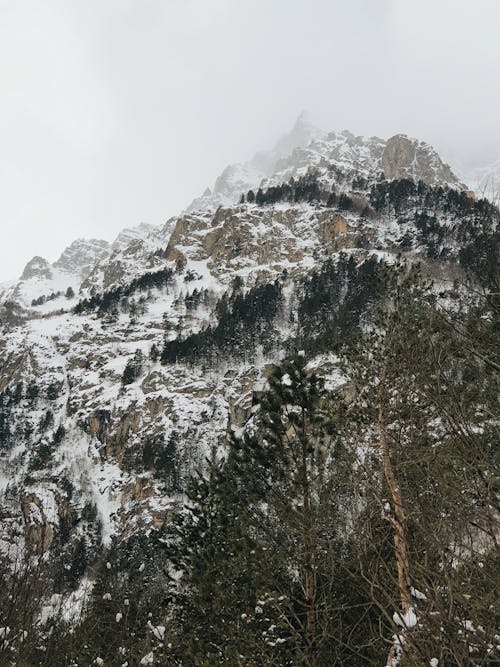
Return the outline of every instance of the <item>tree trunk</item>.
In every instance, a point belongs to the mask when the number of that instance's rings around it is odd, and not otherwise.
[[[304,436],[302,444],[302,467],[303,521],[304,559],[305,578],[304,585],[306,621],[305,625],[306,647],[306,663],[308,667],[316,667],[317,663],[317,640],[316,636],[317,630],[317,622],[316,597],[317,593],[316,566],[316,549],[315,518],[311,498],[310,482],[308,472],[306,446],[307,448],[307,440]]]
[[[398,580],[398,589],[401,605],[401,614],[405,615],[410,609],[412,605],[411,596],[411,586],[406,518],[406,514],[401,491],[396,479],[391,459],[387,430],[387,420],[386,416],[387,404],[385,389],[385,372],[381,374],[378,396],[378,418],[379,446],[381,454],[383,471],[392,501],[392,512],[391,521],[393,528],[393,540]],[[392,646],[387,659],[387,665],[391,667],[398,664],[398,659],[396,646]]]
[[[316,660],[316,590],[315,549],[314,528],[310,523],[312,518],[310,513],[311,509],[309,499],[307,497],[307,505],[304,503],[304,513],[310,515],[304,517],[308,522],[305,527],[305,590],[306,612],[306,637],[307,647],[306,660],[308,667],[315,667],[317,663]]]

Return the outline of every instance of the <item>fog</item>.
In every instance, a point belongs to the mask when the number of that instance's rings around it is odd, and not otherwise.
[[[348,129],[356,133],[387,137],[400,131],[431,142],[444,156],[468,167],[500,158],[500,2],[496,0],[157,0],[0,0],[0,280],[18,277],[27,260],[37,253],[53,262],[67,244],[81,236],[111,239],[123,228],[145,221],[156,225],[181,210],[213,181],[227,163],[249,159],[256,150],[270,147],[305,108],[324,130]]]

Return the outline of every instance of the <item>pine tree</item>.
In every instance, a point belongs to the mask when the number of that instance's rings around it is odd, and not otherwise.
[[[331,517],[327,504],[330,490],[328,470],[332,460],[332,441],[331,424],[324,402],[322,382],[318,376],[307,371],[305,357],[297,356],[284,362],[269,378],[269,390],[261,400],[261,427],[257,438],[247,439],[239,445],[241,472],[247,483],[252,479],[257,492],[252,520],[268,550],[273,552],[284,569],[298,573],[291,579],[283,572],[281,582],[278,577],[270,593],[277,598],[285,598],[280,611],[294,629],[291,640],[298,658],[309,666],[317,665],[325,637],[324,601],[321,597],[320,582],[328,552],[328,522]],[[267,507],[263,512],[262,502]]]
[[[237,664],[238,656],[252,656],[253,660],[244,664],[266,664],[265,655],[283,665],[289,660],[309,665],[319,665],[331,651],[332,631],[332,602],[328,600],[332,558],[332,479],[329,471],[332,460],[330,425],[320,378],[307,371],[304,357],[299,356],[283,363],[269,378],[270,389],[262,398],[258,428],[255,434],[231,440],[226,461],[219,460],[213,455],[206,475],[198,476],[190,486],[190,509],[181,527],[176,563],[186,576],[180,623],[187,631],[188,655],[194,655],[195,650],[215,652],[220,664]]]
[[[149,355],[150,360],[155,364],[158,360],[160,356],[160,352],[156,344],[154,343],[153,342]]]
[[[267,664],[266,656],[273,652],[264,642],[262,633],[267,631],[274,624],[269,616],[259,613],[258,593],[262,586],[269,556],[250,533],[247,510],[236,485],[237,479],[231,474],[232,464],[219,460],[213,451],[204,473],[199,473],[190,480],[187,493],[189,501],[186,513],[177,521],[177,541],[170,546],[169,553],[172,562],[182,573],[182,578],[175,581],[174,589],[177,602],[178,646],[178,660],[195,665],[245,664],[252,665]]]

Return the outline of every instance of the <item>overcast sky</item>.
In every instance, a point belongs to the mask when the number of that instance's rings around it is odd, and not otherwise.
[[[157,225],[183,208],[213,181],[227,163],[249,159],[256,150],[270,147],[306,108],[323,128],[387,137],[400,131],[430,141],[448,157],[478,163],[500,158],[500,0],[0,0],[0,281],[18,276],[27,260],[37,253],[53,262],[68,243],[81,236],[111,239],[123,228],[144,221]]]

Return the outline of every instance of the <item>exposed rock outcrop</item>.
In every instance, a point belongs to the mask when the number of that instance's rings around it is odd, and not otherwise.
[[[35,256],[27,263],[20,278],[22,281],[33,279],[33,278],[50,280],[52,277],[52,271],[51,266],[47,260],[39,256]]]
[[[434,149],[426,143],[410,138],[405,135],[399,134],[388,139],[381,158],[381,167],[386,179],[410,178],[416,180],[422,180],[430,185],[443,184],[458,186],[465,188],[459,181],[448,165],[444,163]]]

